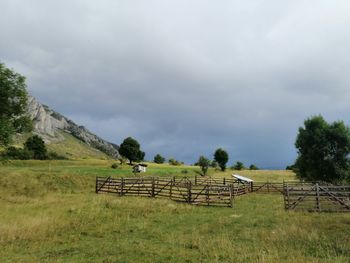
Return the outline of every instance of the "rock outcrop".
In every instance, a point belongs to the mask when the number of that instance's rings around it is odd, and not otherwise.
[[[101,151],[114,158],[119,158],[118,146],[112,143],[106,141],[96,135],[92,133],[83,126],[79,126],[69,119],[51,109],[47,106],[40,103],[33,97],[29,95],[28,102],[28,113],[33,121],[34,128],[34,132],[39,135],[48,143],[55,141],[55,142],[64,140],[64,137],[57,131],[61,131],[69,133],[78,139],[92,147]]]

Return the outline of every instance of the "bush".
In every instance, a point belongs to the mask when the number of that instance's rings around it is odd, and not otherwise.
[[[6,149],[6,151],[1,155],[5,158],[16,160],[28,160],[33,158],[33,152],[30,151],[26,149],[18,148],[14,147],[10,147]]]
[[[170,158],[169,160],[169,164],[172,165],[173,165],[177,166],[182,164],[182,163],[173,158]]]
[[[156,156],[155,154],[154,161],[155,163],[159,164],[163,164],[165,162],[165,158],[159,154],[157,154]]]
[[[239,161],[237,161],[233,166],[232,168],[235,170],[241,170],[245,169],[245,167],[243,163]]]
[[[189,172],[189,171],[185,169],[180,172],[183,174],[188,174]]]
[[[111,168],[116,169],[120,168],[118,167],[120,166],[116,163],[113,163],[111,166]]]
[[[48,156],[47,155],[47,150],[44,142],[42,138],[37,135],[31,136],[33,137],[28,138],[24,145],[26,149],[32,152],[33,152],[33,159],[45,160]]]
[[[249,166],[249,170],[259,170],[259,169],[256,165],[252,164]]]
[[[65,157],[56,153],[57,152],[48,152],[47,157],[47,159],[52,160],[67,160],[69,159]]]

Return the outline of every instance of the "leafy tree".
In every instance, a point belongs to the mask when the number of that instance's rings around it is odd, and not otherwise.
[[[228,153],[224,150],[220,148],[215,151],[214,156],[215,161],[217,162],[222,171],[225,171],[226,167],[226,163],[227,163],[229,158]]]
[[[295,144],[298,151],[298,156],[295,165],[295,170],[300,178],[311,181],[316,181],[337,182],[346,179],[350,180],[349,174],[350,162],[349,164],[350,142],[350,129],[341,121],[334,122],[330,124],[325,121],[321,115],[318,115],[305,120],[304,127],[300,127],[298,135]]]
[[[245,167],[243,163],[239,161],[238,161],[233,165],[233,169],[236,170],[241,170],[245,169]]]
[[[136,161],[136,162],[144,160],[145,152],[141,151],[140,148],[140,144],[134,139],[130,137],[129,137],[125,139],[120,146],[119,151],[120,154],[129,160],[129,163],[132,164],[132,162]]]
[[[4,64],[0,63],[0,145],[7,146],[11,141],[11,136],[18,132],[24,132],[32,130],[32,124],[30,118],[26,115],[27,97],[25,78],[19,74],[10,69],[6,68]]]
[[[165,158],[163,157],[159,154],[158,154],[154,156],[154,162],[158,164],[161,164],[165,162]]]
[[[206,175],[208,170],[211,163],[211,161],[203,156],[200,156],[198,162],[197,162],[199,167],[200,166],[202,172],[201,175],[204,176]]]
[[[33,135],[32,137],[28,138],[24,145],[26,150],[31,151],[33,154],[33,158],[36,159],[40,160],[44,160],[48,158],[47,151],[45,144],[42,138],[37,135]]]
[[[259,170],[259,169],[256,165],[252,164],[249,166],[249,170]]]

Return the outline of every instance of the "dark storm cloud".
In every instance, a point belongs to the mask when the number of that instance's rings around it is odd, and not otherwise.
[[[230,151],[231,161],[239,160],[267,167],[285,166],[295,159],[294,141],[298,128],[306,117],[320,113],[330,120],[343,119],[349,124],[350,107],[348,102],[350,97],[349,81],[350,59],[349,53],[350,39],[350,4],[346,1],[245,1],[146,1],[30,1],[2,0],[0,4],[2,12],[0,19],[0,59],[28,77],[28,89],[43,102],[113,142],[120,143],[124,137],[131,135],[140,141],[150,160],[156,152],[193,163],[201,153],[211,157],[216,147],[223,147]]]

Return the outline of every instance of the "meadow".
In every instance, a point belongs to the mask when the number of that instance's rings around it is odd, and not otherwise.
[[[350,214],[297,212],[284,210],[282,196],[277,194],[250,194],[236,198],[233,208],[199,207],[176,203],[166,199],[157,199],[95,194],[95,176],[132,177],[131,167],[127,165],[114,169],[109,168],[113,161],[105,160],[66,160],[62,161],[14,161],[0,164],[0,262],[344,262],[348,263],[350,258]],[[211,169],[210,176],[229,176],[233,173],[248,176],[258,181],[272,181],[295,180],[295,175],[290,171],[234,171],[228,170],[224,173]],[[175,166],[150,164],[146,176],[195,176],[199,168],[192,166]]]

